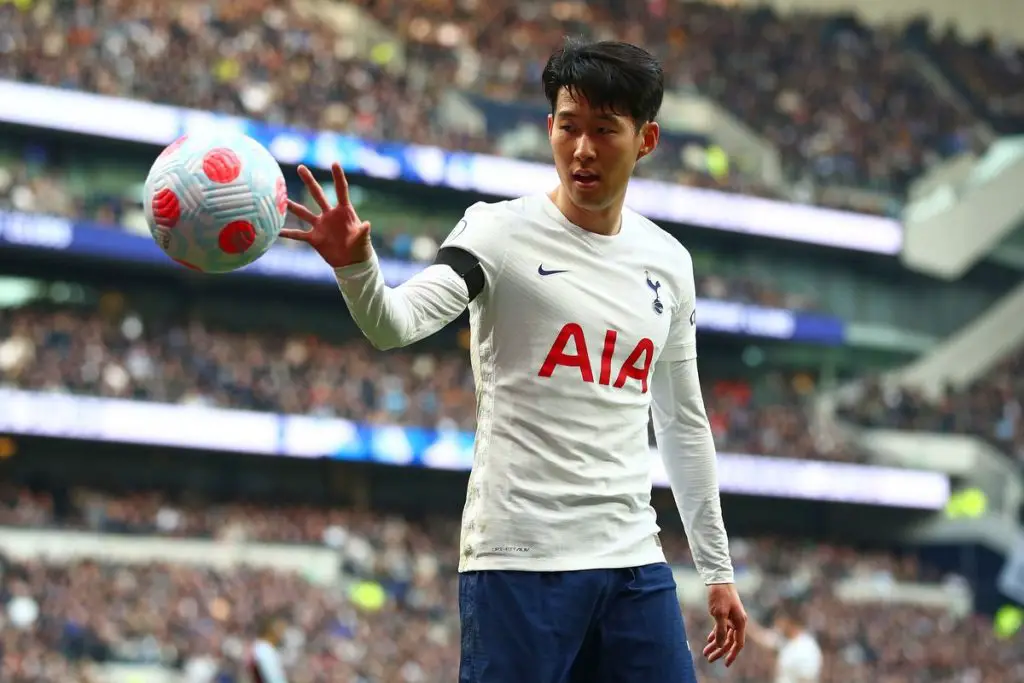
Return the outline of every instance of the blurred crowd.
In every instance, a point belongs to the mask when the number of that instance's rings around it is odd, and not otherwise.
[[[216,538],[224,542],[265,541],[327,545],[341,552],[347,577],[372,579],[388,591],[392,600],[379,608],[362,609],[338,586],[320,585],[299,574],[251,567],[228,571],[158,562],[132,566],[86,559],[66,566],[39,561],[16,562],[0,557],[3,576],[0,598],[6,605],[6,626],[0,639],[8,656],[4,680],[13,683],[91,683],[84,661],[156,664],[183,671],[187,683],[248,683],[244,672],[246,651],[261,616],[286,610],[289,624],[284,647],[292,683],[420,683],[456,680],[458,634],[456,617],[449,611],[455,600],[452,574],[457,522],[435,526],[353,512],[232,505],[219,508],[178,506],[153,493],[118,498],[87,491],[74,492],[63,515],[55,515],[51,496],[7,489],[0,498],[0,525],[99,531],[109,533]]]
[[[587,3],[456,0],[355,0],[402,44],[365,45],[365,36],[346,33],[322,5],[254,0],[164,3],[129,0],[34,0],[0,5],[0,77],[182,105],[319,129],[342,130],[365,137],[435,144],[446,148],[493,152],[504,135],[503,116],[488,117],[485,131],[440,106],[452,90],[510,105],[537,99],[539,74],[548,53],[568,34],[630,40],[646,46],[663,59],[670,89],[709,96],[780,151],[786,178],[800,189],[786,194],[798,200],[833,201],[819,188],[850,185],[896,196],[932,162],[975,146],[972,119],[951,106],[915,70],[897,32],[869,29],[846,17],[777,16],[769,11],[657,0],[591,0]],[[718,170],[687,145],[668,145],[659,161],[641,165],[641,173],[689,183],[771,194],[742,159]],[[1002,82],[1001,60],[980,58],[969,61],[977,83]]]
[[[219,539],[220,543],[274,541],[328,547],[340,554],[343,587],[370,581],[385,599],[365,601],[350,590],[316,584],[292,573],[253,569],[217,570],[164,564],[120,565],[112,560],[82,560],[63,565],[37,560],[3,558],[0,594],[7,626],[2,631],[7,681],[14,683],[85,683],[83,660],[161,663],[184,671],[187,683],[239,683],[239,664],[258,614],[283,609],[289,624],[282,649],[295,683],[439,683],[456,679],[458,636],[454,566],[457,555],[457,520],[447,519],[416,521],[366,512],[228,504],[214,506],[176,503],[155,492],[124,497],[75,490],[57,507],[48,493],[6,488],[0,491],[0,526],[45,528]],[[763,620],[780,600],[800,601],[826,656],[824,683],[1011,683],[1024,677],[1024,651],[994,637],[989,619],[959,617],[948,610],[888,602],[886,589],[901,581],[956,586],[963,579],[941,575],[903,554],[768,538],[732,541],[732,552],[739,577],[761,573],[760,587],[744,597],[752,618]],[[719,665],[698,664],[705,682],[764,683],[772,679],[772,656],[748,642],[747,651],[728,673]],[[846,579],[869,581],[878,588],[878,598],[858,605],[841,601],[835,592],[837,582]],[[684,605],[694,652],[711,626],[701,604]],[[690,566],[685,544],[679,534],[663,533],[665,551],[671,563]]]
[[[651,49],[665,63],[668,88],[708,95],[780,150],[789,178],[902,193],[908,182],[937,158],[970,148],[972,121],[943,100],[915,70],[901,46],[900,33],[869,29],[846,17],[800,15],[780,17],[768,9],[736,9],[726,4],[615,0],[590,0],[584,3],[521,3],[505,0],[494,2],[355,0],[385,25],[394,26],[420,59],[444,58],[453,70],[468,50],[477,56],[480,65],[462,77],[467,88],[482,89],[499,99],[517,100],[537,98],[537,82],[548,53],[567,33],[628,40]]]
[[[958,34],[955,26],[947,26],[938,40],[932,40],[927,37],[930,27],[926,21],[912,23],[907,35],[940,66],[948,79],[1001,134],[1017,134],[1024,125],[1024,54],[1020,45],[985,36],[972,40],[965,40]]]
[[[427,348],[377,353],[361,337],[337,344],[311,335],[263,331],[240,333],[211,327],[199,320],[144,319],[134,312],[103,314],[96,311],[31,307],[0,311],[0,384],[25,389],[343,418],[355,421],[472,430],[475,418],[475,397],[471,370],[465,350]],[[755,392],[746,382],[718,382],[709,374],[705,379],[705,399],[716,442],[722,451],[800,458],[855,460],[860,456],[836,444],[819,442],[812,435],[803,401],[815,391],[810,376],[775,376],[761,383]]]
[[[889,386],[877,379],[863,381],[839,407],[840,416],[867,427],[971,435],[978,436],[1008,453],[1024,467],[1024,350],[1020,349],[999,363],[985,376],[963,388],[947,386],[935,401],[913,387]]]

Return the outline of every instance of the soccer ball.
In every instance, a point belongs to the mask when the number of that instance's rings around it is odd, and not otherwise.
[[[219,133],[215,137],[195,135],[183,136],[164,149],[151,168],[144,186],[144,209],[152,236],[160,247],[171,259],[188,268],[209,273],[221,273],[235,270],[251,263],[264,254],[277,238],[285,222],[287,209],[287,191],[282,171],[270,152],[254,140],[244,135]]]

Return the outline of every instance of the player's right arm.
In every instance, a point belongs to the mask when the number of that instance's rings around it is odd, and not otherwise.
[[[485,204],[471,208],[442,246],[434,263],[400,286],[393,288],[387,286],[369,239],[369,223],[359,220],[349,199],[347,182],[339,165],[334,163],[332,170],[338,204],[332,207],[322,189],[307,168],[299,167],[299,174],[322,211],[319,216],[297,203],[289,200],[289,210],[312,227],[308,230],[284,229],[281,236],[309,243],[334,270],[339,287],[353,318],[370,342],[378,349],[388,349],[408,345],[434,333],[458,317],[484,289],[488,271],[493,273],[499,259],[491,255],[497,253],[493,240],[482,239],[482,235],[495,234],[479,224],[489,222]]]
[[[387,286],[375,254],[366,262],[335,269],[338,285],[354,320],[375,349],[386,350],[407,345],[429,336],[457,318],[480,293],[484,285],[483,270],[479,263],[469,252],[455,247],[443,247],[434,263],[394,289]]]

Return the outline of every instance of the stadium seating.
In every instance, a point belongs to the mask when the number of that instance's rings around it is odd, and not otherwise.
[[[963,389],[948,387],[938,400],[931,400],[912,387],[886,387],[876,379],[863,382],[859,390],[838,408],[839,416],[866,427],[954,434],[967,434],[977,436],[997,446],[1024,466],[1024,415],[1021,410],[1024,399],[1024,348],[1005,359],[983,378]]]
[[[0,22],[13,41],[0,68],[0,77],[245,115],[312,128],[345,130],[368,137],[435,144],[454,149],[493,151],[501,129],[475,135],[445,127],[435,110],[445,93],[454,87],[501,102],[535,96],[540,62],[565,31],[640,40],[665,60],[670,87],[710,96],[780,150],[788,178],[825,186],[855,186],[896,195],[932,161],[972,147],[971,120],[944,101],[912,68],[898,34],[875,31],[843,18],[779,18],[763,10],[750,11],[689,3],[636,3],[596,0],[585,5],[541,4],[521,13],[519,3],[402,3],[362,0],[358,3],[408,46],[407,72],[354,55],[354,42],[327,23],[270,0],[242,0],[210,6],[193,1],[164,5],[107,0],[60,13],[49,3],[0,5]],[[702,185],[722,185],[747,192],[768,192],[739,173],[717,178],[685,164],[685,146],[678,146],[640,172]],[[988,80],[998,77],[997,60],[987,59],[975,64]]]
[[[495,98],[517,100],[537,97],[537,79],[547,54],[568,34],[626,38],[651,47],[665,62],[669,87],[693,90],[712,97],[780,148],[791,178],[808,176],[821,183],[868,187],[898,194],[926,166],[928,154],[947,155],[964,149],[970,122],[933,92],[905,58],[898,36],[869,29],[846,17],[800,16],[781,18],[764,9],[748,10],[701,3],[631,3],[620,0],[594,0],[570,8],[537,5],[529,12],[516,12],[518,4],[507,0],[476,5],[471,10],[456,2],[425,2],[403,3],[356,0],[382,22],[393,28],[424,57],[444,54],[451,66],[465,50],[476,51],[481,61],[476,77],[465,86],[490,91]]]
[[[295,683],[333,683],[337,681],[390,681],[430,683],[455,680],[458,638],[453,567],[458,521],[413,522],[379,514],[231,504],[177,504],[153,492],[124,499],[94,491],[75,491],[58,515],[48,494],[8,488],[0,492],[0,559],[8,623],[0,639],[7,654],[7,673],[12,683],[85,682],[90,660],[158,665],[184,670],[190,683],[238,683],[244,641],[251,636],[252,616],[265,609],[286,608],[291,627],[285,645]],[[907,555],[765,538],[733,541],[733,553],[741,576],[758,575],[760,587],[745,598],[752,617],[761,618],[782,597],[803,599],[826,656],[825,683],[960,683],[965,680],[1012,683],[1024,677],[1024,652],[1011,641],[1000,641],[991,634],[991,622],[963,614],[952,605],[927,607],[916,601],[892,602],[898,586],[915,585],[940,605],[961,585],[955,577],[940,577]],[[340,554],[341,572],[334,586],[272,566],[211,568],[200,563],[176,564],[158,560],[128,563],[117,559],[119,546],[144,534],[168,539],[156,554],[174,552],[181,537],[220,539],[208,546],[211,558],[247,542],[287,542],[293,549],[328,547]],[[107,559],[79,557],[67,563],[32,557],[16,541],[18,527],[35,529],[38,538],[64,533],[103,532]],[[732,671],[701,664],[704,682],[762,683],[772,680],[771,657],[751,644]],[[686,605],[692,647],[697,650],[710,624],[700,605]],[[688,561],[681,539],[665,533],[666,551],[673,563]],[[852,603],[847,586],[867,587],[867,597]],[[17,559],[4,551],[15,546],[22,549]],[[353,589],[372,585],[366,597]]]
[[[1000,44],[990,38],[980,38],[974,41],[966,41],[959,36],[955,27],[948,26],[938,39],[933,38],[927,20],[912,23],[907,29],[908,42],[929,58],[972,107],[997,133],[1008,134],[1019,133],[1024,125],[1024,98],[1021,94],[1024,83],[1024,53],[1018,45]]]
[[[474,423],[475,399],[467,354],[461,351],[374,352],[363,339],[336,344],[301,334],[285,335],[267,332],[236,333],[215,329],[199,321],[146,320],[131,312],[113,317],[70,309],[22,308],[0,313],[0,383],[23,389],[262,410],[282,413],[333,416],[357,421],[471,429]],[[760,401],[742,382],[718,385],[710,373],[704,377],[709,417],[719,448],[725,451],[811,459],[858,460],[858,454],[839,448],[823,449],[812,437],[802,403],[814,386],[805,378],[776,378]]]

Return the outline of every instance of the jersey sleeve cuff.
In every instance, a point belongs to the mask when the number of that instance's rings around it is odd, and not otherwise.
[[[379,267],[379,260],[375,252],[371,252],[371,257],[366,261],[336,268],[333,269],[338,282],[342,282],[364,276]]]
[[[704,582],[706,586],[725,584],[735,584],[735,578],[733,572],[723,572],[719,573],[713,574],[705,578]]]

